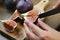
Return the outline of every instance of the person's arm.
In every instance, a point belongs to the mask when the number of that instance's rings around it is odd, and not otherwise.
[[[26,31],[26,34],[29,40],[40,40],[43,39],[43,40],[60,40],[60,32],[57,31],[52,28],[43,22],[41,21],[41,19],[38,19],[38,22],[40,26],[39,28],[39,27],[31,22],[26,20],[24,23],[25,31]],[[41,28],[43,28],[42,30]],[[41,28],[40,27],[41,27]],[[44,30],[43,30],[44,29]]]

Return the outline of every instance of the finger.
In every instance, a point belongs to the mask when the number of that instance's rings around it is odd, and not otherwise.
[[[55,4],[56,5],[52,8],[59,8],[60,6],[60,0]]]
[[[52,28],[43,22],[42,22],[40,18],[38,20],[39,25],[44,29],[47,30],[52,30]]]
[[[25,30],[28,38],[31,39],[38,39],[38,37],[30,31],[26,24],[24,23]]]
[[[33,32],[34,33],[38,36],[40,37],[40,36],[44,31],[37,26],[32,23],[28,21],[26,21],[24,22],[28,25],[29,29],[30,27]]]

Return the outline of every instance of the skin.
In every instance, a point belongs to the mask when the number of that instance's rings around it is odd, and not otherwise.
[[[58,0],[58,1],[54,6],[53,8],[57,8],[60,7],[60,0]]]
[[[38,21],[39,26],[38,26],[34,24],[28,20],[25,20],[24,25],[26,33],[28,40],[60,40],[60,32],[59,32],[52,28],[48,25],[45,23],[39,18]],[[58,8],[58,7],[60,4],[60,0],[59,0],[55,6],[52,8]],[[44,29],[44,30],[43,31],[43,29]]]
[[[40,18],[38,19],[38,24],[40,25],[38,26],[27,20],[25,20],[25,22],[24,22],[24,27],[25,27],[26,34],[29,40],[60,40],[60,32],[56,31],[55,29],[52,28],[45,23],[41,21],[41,19]],[[40,27],[39,27],[40,26]],[[43,30],[44,29],[44,30]]]
[[[25,22],[24,22],[24,27],[25,27],[26,35],[27,35],[28,40],[60,40],[60,32],[56,31],[55,29],[51,28],[50,26],[43,22],[40,18],[38,19],[38,24],[40,25],[38,26],[29,21],[29,20],[25,20]],[[18,13],[14,14],[14,16],[11,17],[10,20],[14,20],[14,18],[21,15],[16,15]],[[53,8],[57,8],[59,4],[60,5],[60,0],[58,2]],[[16,15],[16,16],[15,15]],[[40,27],[39,27],[40,26]],[[42,28],[42,29],[41,29]],[[44,30],[43,30],[44,29]]]

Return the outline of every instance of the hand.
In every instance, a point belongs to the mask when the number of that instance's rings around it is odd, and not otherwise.
[[[58,1],[54,6],[53,8],[60,8],[60,0],[58,0]]]
[[[43,22],[41,21],[41,19],[38,19],[38,23],[40,27],[38,27],[37,25],[35,25],[32,22],[28,21],[27,20],[25,21],[24,26],[25,27],[26,34],[29,40],[60,40],[60,33],[53,29],[53,28],[52,28]],[[43,28],[42,30],[41,28]],[[40,28],[40,27],[42,27]],[[44,29],[44,30],[43,29]]]

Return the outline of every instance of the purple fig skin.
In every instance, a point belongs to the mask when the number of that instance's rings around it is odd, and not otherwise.
[[[30,1],[25,2],[27,3],[28,7],[27,11],[28,10],[29,11],[33,9],[33,3]],[[30,5],[29,6],[29,4],[30,4]]]
[[[33,9],[33,2],[32,4],[31,0],[20,0],[17,5],[16,7],[18,11],[18,12],[23,13],[27,12]]]

